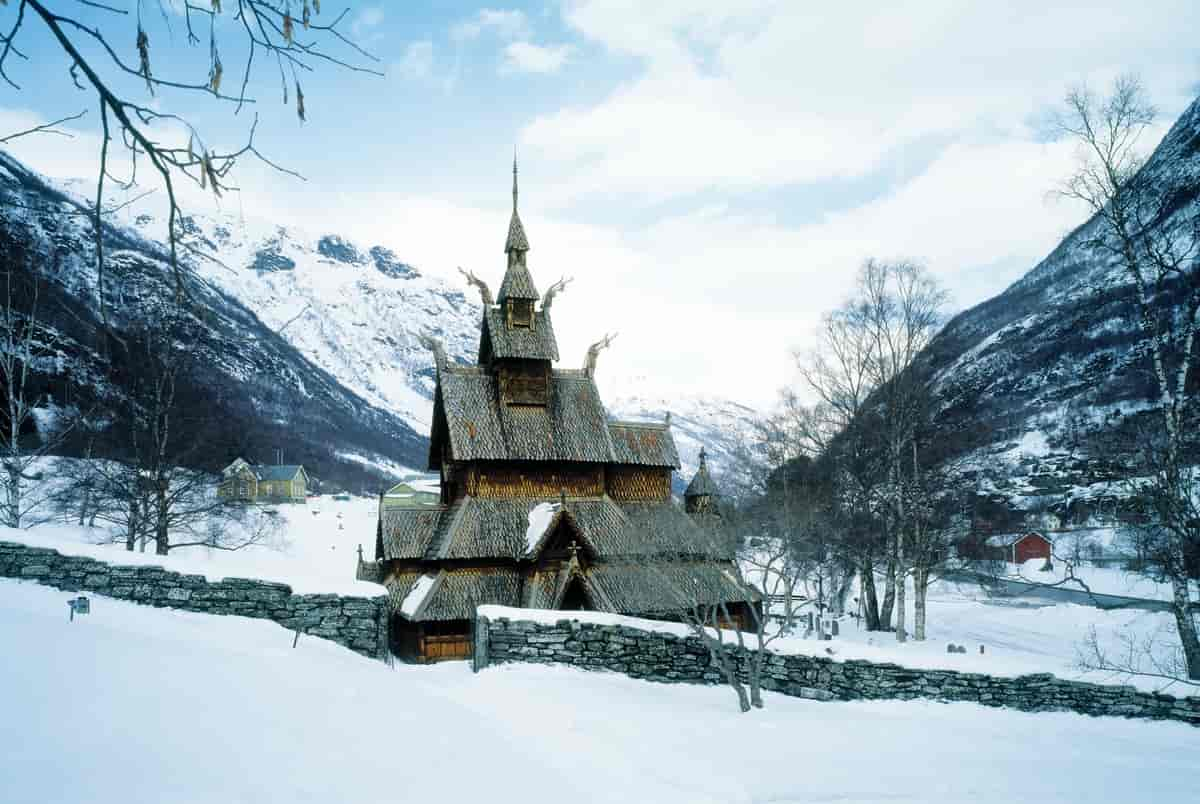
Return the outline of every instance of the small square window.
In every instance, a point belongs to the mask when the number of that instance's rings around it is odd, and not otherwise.
[[[533,324],[533,302],[529,300],[511,300],[509,303],[509,314],[508,318],[510,328],[531,329]]]

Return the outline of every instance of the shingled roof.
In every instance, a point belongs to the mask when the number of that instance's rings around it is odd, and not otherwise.
[[[259,465],[252,468],[258,480],[263,481],[289,481],[295,478],[296,474],[302,469],[302,465]]]
[[[468,496],[447,507],[435,509],[394,509],[383,512],[379,559],[413,560],[500,559],[515,561],[533,559],[562,519],[590,551],[599,558],[670,557],[701,557],[716,560],[732,560],[735,551],[721,532],[699,526],[673,502],[619,503],[606,496],[593,499],[568,499],[531,555],[526,540],[530,512],[539,504],[560,502],[551,498],[511,500],[482,499]]]
[[[582,569],[564,567],[538,572],[525,579],[517,568],[451,568],[438,570],[430,586],[418,593],[420,599],[406,611],[401,608],[423,573],[414,571],[394,574],[387,583],[392,610],[412,621],[440,621],[469,619],[478,605],[491,604],[546,609],[557,604],[556,598],[571,578],[581,579],[595,609],[616,613],[667,614],[698,606],[732,601],[761,599],[753,588],[740,582],[733,562],[702,561],[652,564],[621,562],[601,562]]]
[[[549,311],[542,310],[534,313],[533,328],[507,328],[503,307],[493,307],[484,310],[480,346],[480,363],[486,362],[490,349],[490,356],[501,359],[514,358],[557,361],[559,357],[556,340]]]
[[[498,292],[497,303],[503,305],[506,299],[510,298],[537,301],[540,297],[529,271],[523,259],[510,259],[510,260]],[[514,220],[519,227],[519,220],[514,214]],[[521,236],[523,240],[524,235],[522,230]]]
[[[609,422],[609,430],[616,462],[648,466],[677,468],[681,465],[668,424],[635,422]]]
[[[699,466],[695,475],[685,490],[685,497],[714,496],[718,495],[718,489],[709,472],[707,466],[705,451],[702,447],[699,458]]]
[[[615,458],[607,424],[607,417],[594,381],[579,371],[557,370],[552,372],[547,406],[512,406],[501,404],[497,378],[481,367],[451,367],[440,373],[438,394],[435,400],[435,425],[430,457],[431,470],[441,466],[439,423],[443,420],[454,461],[493,460],[564,461],[609,463]]]

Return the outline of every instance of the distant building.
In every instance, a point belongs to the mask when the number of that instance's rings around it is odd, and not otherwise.
[[[217,494],[220,499],[233,502],[263,502],[278,503],[283,502],[304,503],[310,479],[302,465],[254,465],[239,457],[222,471],[222,478],[218,486]]]
[[[386,510],[401,508],[417,508],[440,505],[440,494],[432,492],[419,490],[406,483],[399,483],[384,492],[382,499],[382,508]]]
[[[1051,559],[1053,544],[1048,538],[1037,532],[1028,532],[1020,534],[1003,534],[990,537],[985,541],[986,553],[985,558],[992,560],[1000,560],[1019,565],[1033,559]]]

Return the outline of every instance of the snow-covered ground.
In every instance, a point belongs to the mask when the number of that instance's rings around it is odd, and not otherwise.
[[[1033,559],[1019,566],[1009,565],[1011,579],[1039,584],[1063,586],[1063,588],[1100,594],[1130,597],[1150,600],[1167,601],[1172,600],[1172,586],[1168,583],[1161,583],[1144,575],[1132,573],[1117,567],[1096,567],[1085,563],[1072,567],[1069,574],[1067,564],[1061,560],[1053,560],[1051,570],[1044,570],[1045,563],[1044,559]],[[1196,583],[1193,583],[1193,600],[1197,597]]]
[[[303,638],[293,650],[290,633],[269,622],[164,610],[95,597],[91,613],[68,623],[64,592],[24,582],[0,579],[0,638],[7,659],[0,664],[4,716],[0,720],[0,800],[14,804],[185,802],[417,802],[652,802],[656,804],[739,804],[753,802],[1087,802],[1097,804],[1193,800],[1200,768],[1200,730],[1183,725],[1056,713],[1029,714],[962,703],[904,702],[820,703],[767,694],[765,710],[741,716],[727,688],[661,685],[563,667],[499,666],[474,676],[465,663],[389,668],[322,640]]]
[[[772,642],[772,650],[827,655],[831,649],[835,658],[894,662],[914,667],[943,668],[1003,675],[1050,672],[1062,677],[1108,683],[1128,683],[1150,690],[1164,689],[1163,681],[1083,672],[1077,667],[1081,645],[1093,627],[1102,645],[1115,645],[1122,634],[1153,637],[1166,644],[1174,644],[1173,623],[1169,614],[1127,610],[1111,611],[1071,604],[1033,606],[990,600],[979,586],[942,581],[931,587],[928,605],[928,640],[898,645],[891,634],[864,632],[849,617],[842,621],[839,637],[831,643],[789,636]],[[377,509],[375,500],[356,498],[344,502],[321,496],[303,505],[277,505],[282,534],[267,544],[253,545],[234,552],[197,547],[181,549],[166,556],[126,551],[121,543],[95,543],[105,538],[103,531],[51,523],[26,530],[0,529],[0,538],[118,563],[159,565],[180,572],[202,574],[213,580],[229,577],[254,577],[288,584],[298,593],[333,593],[373,597],[384,592],[380,585],[354,580],[358,544],[363,546],[365,558],[373,558]],[[1177,684],[1165,688],[1176,696],[1200,692]],[[968,647],[967,654],[946,653],[948,642]],[[910,632],[915,615],[911,590],[907,609]]]
[[[1115,646],[1123,634],[1159,638],[1167,644],[1177,643],[1171,614],[1133,610],[1105,610],[1074,604],[1037,605],[1013,604],[989,600],[977,585],[940,582],[932,586],[927,604],[927,641],[898,644],[893,633],[863,632],[850,617],[841,620],[839,636],[830,642],[784,636],[771,644],[771,649],[781,653],[832,654],[835,659],[860,659],[926,668],[940,668],[1005,676],[1049,672],[1062,678],[1112,684],[1129,684],[1149,691],[1160,690],[1176,695],[1200,694],[1200,689],[1174,684],[1168,686],[1162,680],[1083,671],[1078,668],[1081,645],[1093,627],[1102,646]],[[911,634],[915,616],[910,593],[907,608],[907,627]],[[967,653],[946,653],[950,642],[967,648]]]
[[[376,500],[357,498],[341,502],[328,497],[310,498],[306,504],[282,504],[274,507],[281,524],[279,535],[265,543],[251,545],[235,552],[199,547],[182,548],[165,556],[154,555],[152,543],[145,553],[126,551],[123,544],[113,543],[104,529],[49,523],[24,530],[0,529],[0,540],[52,548],[65,554],[89,556],[112,563],[156,565],[179,572],[201,574],[213,581],[226,577],[256,578],[289,584],[296,593],[333,593],[374,597],[384,592],[379,585],[355,580],[358,545],[362,544],[365,559],[374,558],[377,508]]]

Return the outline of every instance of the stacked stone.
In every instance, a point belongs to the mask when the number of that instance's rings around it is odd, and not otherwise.
[[[1006,678],[947,670],[926,670],[858,660],[840,661],[823,657],[770,654],[764,662],[762,688],[795,697],[825,700],[898,699],[925,699],[968,702],[1027,711],[1067,711],[1099,716],[1116,716],[1179,721],[1200,726],[1200,698],[1141,692],[1130,686],[1109,686],[1059,679],[1049,673]],[[695,638],[617,625],[596,624],[563,619],[553,625],[505,618],[493,620],[481,617],[476,620],[475,667],[481,669],[491,663],[513,662],[566,664],[585,669],[614,671],[636,678],[667,683],[719,684],[723,681],[704,644]],[[744,679],[750,653],[746,650],[739,658]]]
[[[333,594],[295,595],[289,585],[251,579],[228,578],[212,583],[201,575],[176,573],[157,566],[116,566],[92,558],[63,555],[52,549],[31,547],[13,542],[0,542],[0,576],[27,579],[68,591],[84,591],[149,605],[220,615],[234,615],[272,620],[291,630],[328,639],[371,658],[386,657],[386,596],[371,598],[345,597]]]

